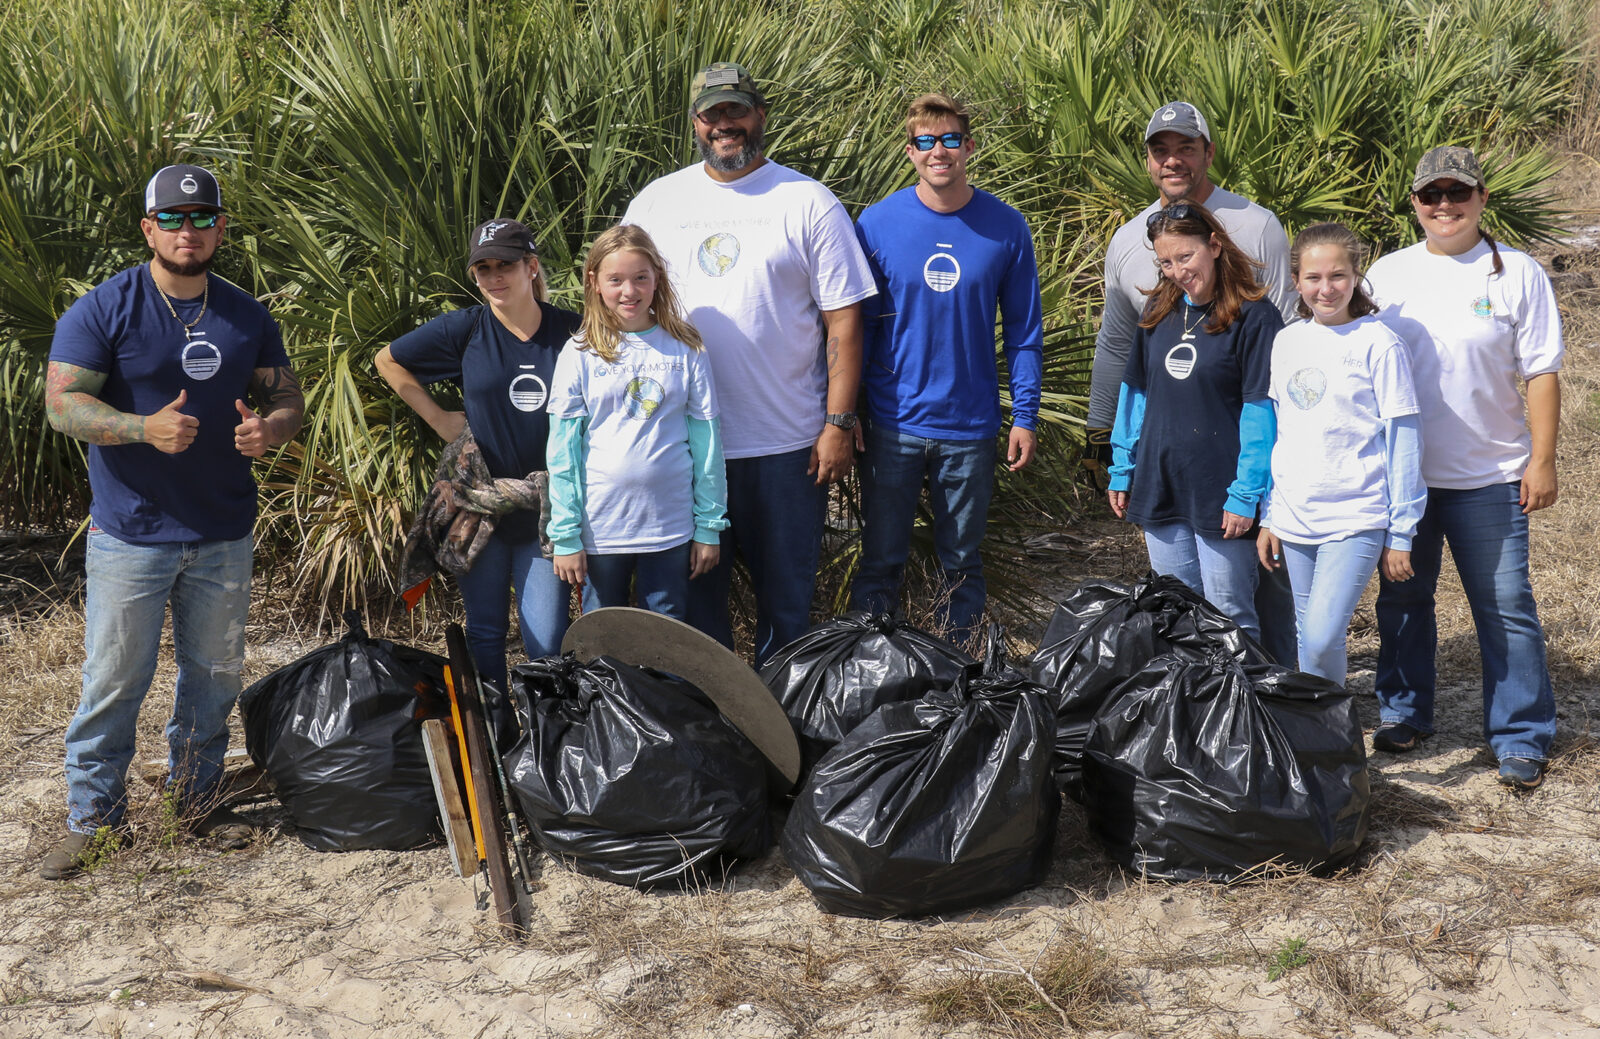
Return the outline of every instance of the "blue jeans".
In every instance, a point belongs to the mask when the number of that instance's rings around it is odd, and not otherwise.
[[[586,555],[587,578],[583,592],[584,610],[631,605],[630,584],[635,585],[639,607],[680,620],[686,620],[690,583],[690,550],[692,542],[655,552]]]
[[[90,834],[100,825],[119,825],[126,810],[126,772],[134,754],[137,717],[153,678],[166,608],[170,601],[177,672],[172,714],[166,727],[171,781],[186,809],[207,808],[219,794],[228,739],[227,719],[239,695],[252,570],[252,540],[134,545],[91,527],[86,549],[85,660],[80,704],[65,734],[69,829]]]
[[[929,439],[877,426],[865,430],[865,452],[861,462],[863,530],[860,563],[851,588],[851,608],[876,612],[895,612],[917,510],[926,479],[933,518],[934,541],[946,592],[935,614],[951,641],[966,644],[983,615],[987,597],[980,550],[993,491],[996,450],[994,439],[972,440]]]
[[[1254,600],[1256,613],[1261,629],[1260,639],[1263,646],[1277,663],[1292,668],[1297,668],[1298,641],[1295,602],[1286,568],[1273,571],[1258,568],[1258,582]]]
[[[1350,619],[1377,566],[1387,531],[1370,529],[1336,541],[1313,545],[1282,541],[1285,566],[1293,589],[1295,614],[1297,622],[1299,670],[1326,678],[1343,685],[1347,679],[1347,635]]]
[[[480,676],[505,690],[507,667],[507,638],[510,622],[509,586],[517,601],[520,631],[525,651],[530,659],[557,655],[569,622],[570,586],[555,576],[553,563],[542,555],[537,539],[510,543],[496,532],[474,561],[472,569],[456,578],[466,613],[465,634]]]
[[[1520,482],[1464,490],[1429,489],[1427,507],[1414,539],[1411,560],[1415,576],[1406,582],[1381,582],[1376,611],[1381,643],[1375,685],[1382,722],[1406,724],[1426,734],[1434,731],[1436,624],[1435,595],[1444,544],[1447,540],[1472,613],[1481,657],[1484,736],[1498,758],[1547,760],[1556,729],[1555,703],[1546,661],[1544,636],[1537,614],[1529,576],[1528,520],[1519,506]]]
[[[755,665],[758,669],[769,656],[808,630],[829,489],[807,474],[811,447],[775,455],[726,460],[729,528],[721,533],[719,565],[690,584],[689,622],[730,649],[734,647],[728,606],[735,555],[742,556],[749,571],[756,600]]]
[[[1152,568],[1159,574],[1175,576],[1225,614],[1253,638],[1259,638],[1260,633],[1254,600],[1260,566],[1254,541],[1248,537],[1232,539],[1201,537],[1184,522],[1145,527],[1144,534]]]

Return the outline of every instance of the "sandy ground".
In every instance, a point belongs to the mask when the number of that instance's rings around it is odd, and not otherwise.
[[[816,1036],[1317,1036],[1600,1037],[1600,686],[1594,582],[1595,438],[1600,419],[1600,344],[1590,312],[1598,301],[1592,256],[1565,261],[1570,354],[1563,440],[1563,503],[1534,521],[1536,585],[1547,626],[1562,729],[1548,783],[1527,797],[1500,788],[1482,741],[1476,653],[1464,607],[1452,591],[1443,601],[1441,732],[1413,756],[1375,755],[1372,835],[1352,869],[1334,878],[1289,877],[1233,886],[1145,883],[1114,868],[1085,829],[1081,809],[1067,804],[1048,880],[1007,902],[945,919],[872,922],[823,915],[774,850],[711,891],[647,895],[577,876],[548,861],[537,867],[533,935],[522,945],[502,940],[476,905],[484,885],[454,877],[444,850],[318,854],[301,845],[283,809],[270,797],[243,806],[266,835],[240,853],[163,837],[155,787],[134,779],[134,846],[84,877],[56,884],[36,879],[37,862],[61,831],[61,737],[76,700],[81,632],[69,576],[50,594],[64,605],[0,618],[0,928],[0,1036],[269,1037],[277,1039],[584,1036],[781,1037]],[[1143,563],[1134,532],[1095,522],[1071,555],[1039,558],[1068,584],[1079,575],[1130,576]],[[296,640],[260,605],[246,667],[254,679],[320,643]],[[1369,601],[1354,623],[1352,669],[1367,729],[1377,720],[1370,692],[1374,642]],[[141,729],[141,759],[157,756],[171,666],[164,664]],[[0,590],[41,586],[53,571],[15,545]]]

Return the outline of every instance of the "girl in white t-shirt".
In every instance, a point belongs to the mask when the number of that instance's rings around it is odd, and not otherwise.
[[[584,269],[585,310],[581,329],[559,356],[551,392],[549,454],[551,515],[547,530],[554,547],[554,573],[571,584],[582,584],[585,609],[629,605],[632,583],[640,606],[684,620],[690,580],[711,570],[718,560],[720,531],[727,527],[725,474],[711,370],[698,333],[682,315],[661,256],[647,233],[636,225],[621,225],[604,232],[591,247]]]
[[[1418,407],[1408,352],[1400,338],[1374,316],[1378,308],[1362,287],[1364,249],[1354,234],[1339,224],[1323,223],[1306,228],[1292,244],[1291,263],[1302,320],[1286,326],[1273,341],[1269,395],[1275,406],[1278,433],[1271,460],[1272,486],[1257,545],[1261,565],[1271,570],[1286,565],[1295,601],[1300,669],[1344,684],[1347,676],[1346,632],[1353,612],[1376,567],[1392,582],[1411,578],[1410,547],[1427,499],[1421,475]]]

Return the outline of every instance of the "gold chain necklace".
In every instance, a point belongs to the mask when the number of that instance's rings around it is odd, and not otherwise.
[[[1202,307],[1195,322],[1190,323],[1188,319],[1190,311],[1190,304],[1185,297],[1185,314],[1183,319],[1184,329],[1180,340],[1190,340],[1194,338],[1193,331],[1206,316],[1208,304]]]
[[[209,277],[207,274],[202,299],[202,307],[194,320],[185,324],[179,316],[172,301],[155,280],[153,270],[151,271],[152,281],[172,316],[183,326],[187,343],[195,334],[193,330],[206,313],[209,295]]]

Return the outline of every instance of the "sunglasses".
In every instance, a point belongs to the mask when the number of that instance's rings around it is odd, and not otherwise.
[[[927,134],[911,136],[910,143],[919,151],[926,152],[932,150],[937,142],[950,150],[959,149],[968,138],[968,134],[961,132],[950,132],[937,135]]]
[[[1467,202],[1478,190],[1476,186],[1463,183],[1455,183],[1446,188],[1429,186],[1413,191],[1413,195],[1418,201],[1427,206],[1437,206],[1446,197],[1451,203],[1460,204]]]
[[[1192,219],[1211,226],[1210,222],[1202,213],[1198,207],[1185,203],[1177,203],[1158,210],[1147,218],[1147,237],[1153,241],[1163,227],[1170,222],[1179,222]]]
[[[202,211],[185,213],[161,211],[153,214],[152,218],[160,230],[171,232],[180,231],[186,219],[196,231],[208,230],[216,226],[223,214],[215,211]]]
[[[740,103],[726,103],[695,113],[695,119],[704,125],[711,126],[724,119],[736,121],[747,117],[751,111],[750,106]]]

